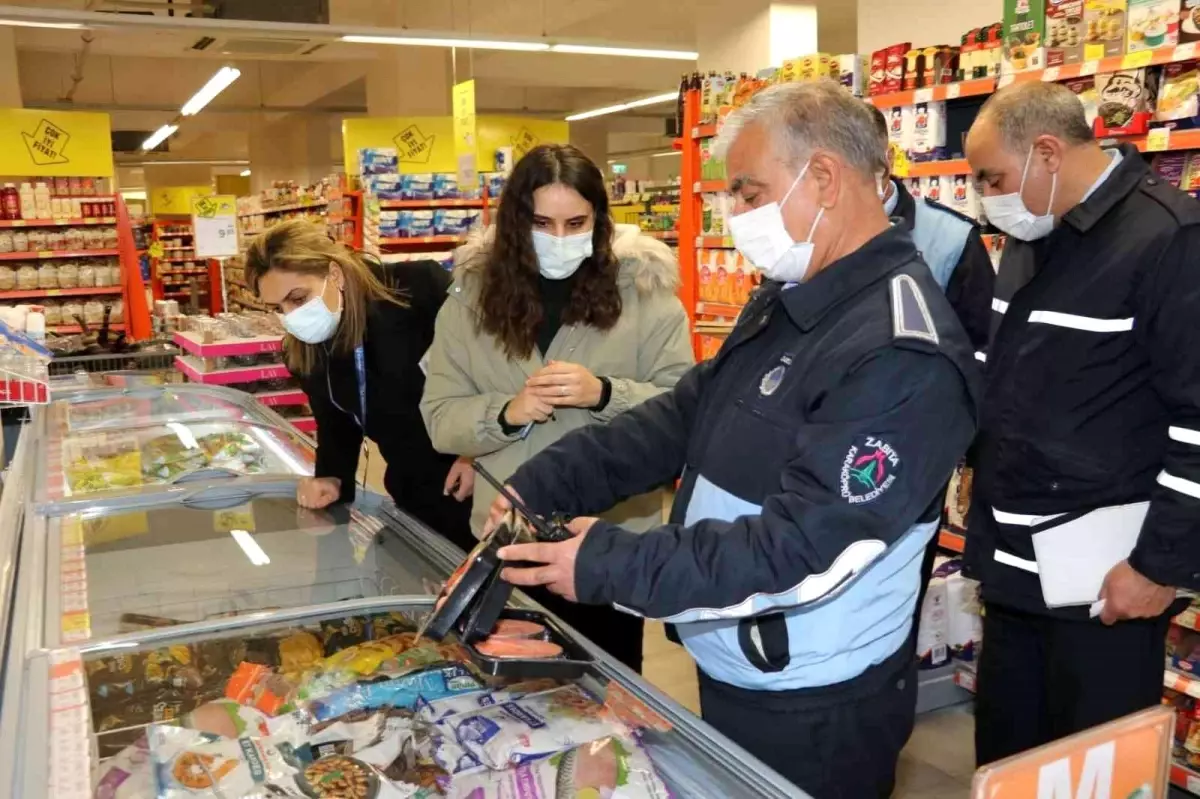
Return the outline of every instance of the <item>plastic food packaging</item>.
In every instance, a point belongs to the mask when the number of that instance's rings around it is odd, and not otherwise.
[[[16,286],[17,280],[16,271],[10,267],[0,267],[0,290],[6,291],[13,290]]]
[[[550,691],[526,697],[475,713],[450,718],[443,723],[453,731],[460,744],[478,760],[492,769],[502,769],[609,736],[629,734],[624,725],[609,714],[602,705],[580,686],[572,684]]]
[[[43,303],[43,312],[45,316],[46,324],[52,326],[63,324],[61,304],[55,301],[47,301]],[[0,289],[3,289],[3,281],[0,279]]]
[[[96,774],[97,779],[93,787],[93,796],[97,799],[143,799],[154,794],[154,782],[148,741],[146,735],[142,735],[133,743],[105,762]]]
[[[118,299],[113,302],[111,306],[110,318],[110,322],[115,323],[123,323],[124,321],[123,300]]]
[[[386,705],[394,707],[413,708],[420,697],[430,701],[462,693],[468,693],[480,690],[483,684],[464,666],[457,663],[420,670],[410,674],[381,682],[355,684],[339,690],[310,703],[308,710],[316,720],[322,721],[359,709],[372,709]]]
[[[79,276],[80,270],[77,264],[70,262],[62,262],[58,268],[58,286],[61,288],[76,288],[80,285],[79,280]]]
[[[64,237],[65,249],[74,250],[78,250],[83,249],[85,238],[84,232],[78,228],[67,228],[64,233]]]
[[[29,252],[29,243],[27,231],[17,230],[12,233],[12,242],[13,252]]]
[[[618,796],[622,799],[669,799],[672,795],[656,772],[648,755],[634,739],[619,737],[611,737],[573,748],[548,758],[542,758],[504,771],[481,771],[454,777],[445,794],[452,799],[505,799],[516,796],[526,799],[554,799],[565,796]]]
[[[105,249],[116,249],[118,246],[118,232],[116,228],[104,228],[100,230],[102,246]]]
[[[92,300],[83,304],[83,316],[88,325],[99,325],[103,322],[104,314],[104,305],[98,301]]]
[[[425,721],[434,722],[465,713],[473,712],[524,697],[533,694],[555,689],[562,686],[554,680],[542,679],[513,684],[502,689],[480,691],[430,702],[423,699],[419,700],[415,708],[417,717]]]
[[[35,229],[27,232],[27,244],[29,251],[42,251],[47,249],[48,237],[44,231]]]
[[[199,796],[221,797],[225,799],[272,796],[304,796],[297,781],[302,769],[288,741],[276,738],[245,737],[236,739],[218,739],[201,732],[157,724],[149,730],[149,739],[157,799],[194,799]]]
[[[39,281],[38,276],[38,269],[34,266],[27,264],[19,267],[16,271],[16,281],[18,290],[37,290]]]
[[[89,228],[84,233],[83,243],[85,249],[102,249],[104,246],[104,235],[102,231],[94,228]]]
[[[0,253],[8,253],[14,251],[13,238],[13,233],[10,231],[0,231]]]
[[[51,289],[59,287],[58,276],[58,267],[53,264],[44,264],[38,268],[38,283],[37,287],[40,289]]]
[[[66,240],[65,233],[60,229],[52,229],[46,233],[46,250],[62,250],[66,249]]]

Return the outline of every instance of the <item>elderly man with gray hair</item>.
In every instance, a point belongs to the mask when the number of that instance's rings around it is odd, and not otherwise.
[[[721,136],[735,208],[730,223],[735,244],[766,278],[717,357],[692,369],[673,390],[611,420],[567,435],[516,471],[510,485],[535,512],[574,515],[571,541],[508,546],[500,556],[515,562],[503,575],[516,585],[543,585],[573,601],[605,605],[670,622],[698,665],[704,719],[818,799],[889,797],[898,756],[913,728],[916,692],[912,639],[923,551],[937,529],[946,482],[975,433],[974,354],[966,335],[905,229],[890,226],[876,193],[884,148],[869,110],[832,81],[777,86],[762,92],[730,118]],[[640,535],[587,515],[676,478],[683,478],[669,523]],[[497,517],[508,507],[502,499],[492,509]]]
[[[986,607],[976,720],[976,760],[982,765],[1160,702],[1165,640],[1178,589],[1200,589],[1200,273],[1200,205],[1154,174],[1133,146],[1104,151],[1094,139],[1076,95],[1058,84],[1033,82],[1006,87],[984,105],[966,140],[967,158],[981,186],[988,221],[1009,234],[997,277],[966,556],[967,571],[980,579]]]

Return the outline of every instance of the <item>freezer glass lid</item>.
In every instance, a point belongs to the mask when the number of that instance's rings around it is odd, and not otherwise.
[[[291,496],[262,496],[219,509],[173,504],[132,511],[79,513],[49,519],[48,546],[62,552],[46,602],[61,606],[47,608],[47,640],[66,644],[141,630],[209,620],[257,611],[299,607],[366,597],[424,594],[436,588],[441,574],[379,519],[355,508],[340,506],[320,511],[301,509]]]
[[[172,483],[206,475],[290,475],[312,474],[312,450],[296,434],[263,424],[227,421],[188,422],[172,421],[163,424],[69,434],[57,442],[50,442],[47,448],[45,478],[40,497],[41,501],[98,497],[108,493]]]
[[[122,391],[83,392],[76,397],[69,397],[53,404],[50,428],[56,437],[97,430],[118,429],[135,425],[159,424],[171,421],[224,420],[244,420],[256,418],[249,405],[234,395],[203,388],[177,386],[173,387],[148,387]]]

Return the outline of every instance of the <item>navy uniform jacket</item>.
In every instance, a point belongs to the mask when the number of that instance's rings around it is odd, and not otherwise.
[[[640,536],[604,522],[595,523],[577,555],[576,588],[581,603],[613,603],[627,611],[676,623],[682,641],[710,677],[749,689],[781,690],[839,683],[857,676],[897,651],[910,634],[924,550],[937,527],[946,482],[975,433],[974,353],[953,312],[905,231],[893,227],[802,284],[788,289],[771,282],[754,297],[717,358],[693,368],[675,388],[602,425],[569,434],[517,470],[510,483],[537,513],[593,514],[684,474],[670,523]]]

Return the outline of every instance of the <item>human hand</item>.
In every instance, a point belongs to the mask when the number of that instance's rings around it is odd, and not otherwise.
[[[547,421],[553,413],[553,406],[538,395],[527,385],[509,402],[504,411],[504,422],[513,427],[522,427],[530,423],[541,423]]]
[[[301,508],[317,509],[324,508],[338,500],[340,496],[341,479],[332,477],[304,477],[297,484],[296,499]]]
[[[1175,588],[1158,585],[1138,572],[1125,561],[1121,561],[1107,573],[1099,597],[1104,603],[1100,616],[1104,624],[1111,625],[1120,620],[1140,618],[1152,618],[1164,614],[1176,597]]]
[[[542,543],[516,544],[501,548],[498,553],[504,561],[521,561],[544,565],[527,568],[504,568],[500,577],[515,586],[546,586],[550,591],[576,603],[575,566],[578,551],[586,535],[599,519],[587,517],[579,517],[570,521],[567,526],[573,537],[560,543]]]
[[[485,523],[483,530],[483,535],[485,536],[491,533],[507,513],[512,509],[512,505],[506,496],[502,493],[497,495],[489,510],[489,515]],[[506,489],[521,502],[524,502],[523,498],[510,486],[506,485]]]
[[[472,496],[475,476],[471,458],[459,457],[452,465],[448,472],[444,485],[444,495],[454,497],[457,501],[461,502]]]
[[[582,365],[560,361],[552,361],[527,380],[526,388],[531,390],[544,402],[556,407],[592,408],[599,404],[603,393],[603,383]]]

